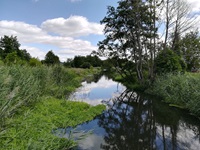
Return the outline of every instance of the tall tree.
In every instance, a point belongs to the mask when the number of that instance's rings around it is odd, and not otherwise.
[[[136,1],[128,0],[121,0],[117,3],[119,4],[117,8],[110,6],[108,8],[107,16],[100,22],[105,25],[104,33],[106,37],[103,41],[99,42],[99,55],[105,56],[110,58],[121,59],[126,59],[135,63],[135,71],[136,69],[138,79],[142,82],[144,80],[143,73],[143,64],[146,63],[146,58],[149,62],[149,53],[155,50],[151,46],[152,42],[151,39],[153,39],[156,35],[157,28],[155,26],[155,15],[151,13],[155,13],[154,8],[152,4],[153,0],[134,0]],[[150,58],[153,58],[152,54]]]
[[[15,36],[10,36],[10,37],[5,35],[4,37],[1,37],[0,42],[0,49],[1,53],[0,53],[2,58],[5,59],[8,54],[16,51],[18,52],[19,50],[20,45],[18,41],[16,36],[14,37]]]
[[[44,63],[48,65],[50,65],[59,64],[60,62],[59,57],[53,53],[52,49],[51,51],[48,52],[45,56],[45,58]]]
[[[163,0],[163,4],[164,16],[163,22],[165,27],[165,31],[164,48],[165,49],[167,45],[171,44],[170,48],[176,52],[178,55],[179,53],[179,42],[181,38],[182,35],[192,29],[195,24],[196,20],[196,17],[193,15],[192,14],[190,5],[185,1],[187,0]]]
[[[187,69],[190,71],[193,67],[199,67],[200,65],[200,39],[198,31],[194,32],[191,32],[185,35],[180,41],[180,47],[181,53],[187,65]]]

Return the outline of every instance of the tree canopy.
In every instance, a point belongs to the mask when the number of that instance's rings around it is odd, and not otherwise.
[[[48,65],[53,65],[61,63],[60,62],[59,57],[58,56],[54,54],[52,50],[50,50],[45,56],[45,58],[44,63]]]

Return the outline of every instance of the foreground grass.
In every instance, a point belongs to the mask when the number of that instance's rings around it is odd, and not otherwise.
[[[5,150],[12,150],[39,149],[37,150],[46,149],[68,149],[76,144],[69,139],[60,138],[55,136],[51,133],[52,130],[57,128],[70,126],[74,126],[91,119],[96,115],[100,114],[104,108],[103,106],[91,107],[88,105],[83,103],[71,102],[65,100],[67,96],[79,86],[84,77],[95,72],[95,70],[71,69],[67,69],[62,66],[54,66],[50,67],[44,66],[37,67],[23,66],[19,66],[15,65],[11,66],[4,66],[0,66],[0,149]]]
[[[198,117],[200,117],[200,74],[196,73],[187,73],[185,74],[170,74],[158,77],[154,83],[152,87],[149,88],[146,92],[150,94],[156,95],[163,98],[165,102],[170,103],[171,106],[177,106],[181,108],[188,109],[190,112]]]
[[[67,95],[68,95],[77,88],[80,84],[83,78],[88,74],[92,73],[92,70],[74,69],[67,69],[61,66],[51,66],[53,67],[42,66],[38,67],[22,66],[12,65],[14,66],[0,66],[0,128],[3,123],[5,118],[12,116],[20,107],[25,105],[28,106],[34,105],[34,103],[38,101],[40,97],[45,95],[48,96],[52,96],[57,98],[61,98],[65,99]]]
[[[5,150],[23,150],[27,149],[34,150],[39,150],[46,149],[51,150],[68,149],[75,146],[76,144],[75,142],[69,139],[63,138],[58,137],[52,134],[53,129],[61,128],[65,128],[71,126],[75,126],[83,122],[93,119],[95,116],[100,114],[105,108],[106,106],[100,105],[93,107],[85,103],[77,102],[73,102],[64,100],[60,100],[53,98],[45,98],[45,99],[37,103],[33,109],[25,108],[24,107],[23,112],[19,112],[11,118],[6,121],[6,126],[5,131],[1,133],[0,138],[0,149]]]

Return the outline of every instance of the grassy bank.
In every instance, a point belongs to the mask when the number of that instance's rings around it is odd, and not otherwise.
[[[86,103],[74,102],[64,100],[60,100],[53,98],[44,98],[41,102],[37,102],[35,106],[32,109],[28,108],[24,108],[23,111],[17,114],[12,118],[6,120],[6,126],[5,131],[1,133],[0,138],[1,138],[0,143],[0,149],[5,150],[26,150],[24,149],[37,150],[46,149],[51,150],[68,149],[75,146],[77,144],[71,139],[61,138],[56,136],[51,133],[53,129],[61,128],[65,128],[70,126],[74,126],[86,121],[90,120],[102,112],[106,107],[102,105],[95,106],[97,107],[92,107]]]
[[[101,113],[103,109],[103,106],[91,107],[85,103],[66,102],[66,97],[79,86],[84,77],[95,72],[94,70],[72,69],[67,69],[61,66],[55,66],[51,67],[43,66],[38,67],[22,66],[0,66],[0,138],[0,149],[50,149],[63,149],[63,147],[68,148],[75,144],[70,140],[59,138],[51,134],[52,129],[62,127],[73,126],[93,118],[96,115]]]
[[[164,99],[165,102],[170,103],[170,105],[180,107],[186,109],[188,109],[190,112],[200,118],[200,74],[191,73],[187,73],[185,74],[170,74],[158,77],[152,86],[146,92],[150,94],[156,95]]]

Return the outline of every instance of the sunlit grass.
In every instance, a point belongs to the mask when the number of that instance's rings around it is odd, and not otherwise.
[[[85,103],[67,102],[65,101],[66,97],[79,86],[84,77],[89,74],[93,74],[95,70],[69,69],[65,68],[62,66],[54,66],[50,67],[44,66],[33,67],[27,66],[21,66],[13,65],[9,66],[1,65],[0,68],[0,149],[9,150],[39,149],[37,150],[46,149],[67,149],[74,146],[76,144],[71,140],[56,137],[56,136],[51,133],[52,129],[76,125],[92,118],[103,110],[103,106],[91,107]],[[46,97],[52,97],[47,99]],[[59,100],[54,98],[59,98]]]
[[[93,119],[95,116],[100,114],[105,108],[106,106],[100,105],[93,107],[85,103],[78,102],[74,102],[52,98],[46,98],[36,104],[34,108],[30,109],[25,107],[22,112],[15,115],[11,118],[6,121],[6,127],[7,127],[6,131],[1,133],[0,140],[0,145],[1,145],[0,149],[4,150],[9,149],[17,150],[30,149],[50,149],[54,150],[63,149],[68,149],[75,146],[77,144],[71,139],[61,138],[56,136],[51,133],[53,129],[61,128],[65,128],[71,126],[75,126],[83,122]]]

